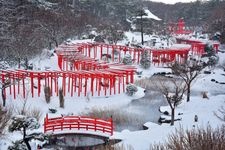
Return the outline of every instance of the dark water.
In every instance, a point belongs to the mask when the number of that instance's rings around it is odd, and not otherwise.
[[[142,119],[138,121],[142,122],[141,123],[142,126],[145,123],[150,121],[151,122],[157,123],[159,118],[161,114],[159,111],[159,107],[167,104],[166,102],[160,94],[151,90],[146,90],[145,95],[143,98],[132,100],[130,104],[126,105],[128,106],[124,108],[123,109],[128,112],[133,112],[131,113],[138,115],[136,116]],[[130,130],[139,130],[134,128]]]
[[[108,138],[104,138],[96,136],[88,135],[78,135],[68,134],[66,135],[55,135],[51,137],[48,144],[44,145],[44,148],[50,150],[101,150],[99,149],[104,150],[105,148],[103,147],[107,146],[109,147],[112,145],[121,141],[122,140],[109,140]]]

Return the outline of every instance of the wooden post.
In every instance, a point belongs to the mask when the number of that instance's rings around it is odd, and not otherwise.
[[[37,76],[38,80],[38,97],[40,97],[41,87],[40,79],[41,77],[40,73],[38,73],[38,78]]]
[[[13,78],[13,93],[14,99],[16,99],[16,95],[15,82],[15,76],[16,75],[12,74]]]
[[[22,78],[23,90],[23,97],[25,100],[25,80],[24,82],[25,78],[25,76],[26,75],[22,74]]]
[[[62,78],[63,81],[62,82],[63,94],[65,97],[66,93],[66,75],[64,71],[63,73],[63,80]]]
[[[17,80],[18,82],[17,85],[18,83],[17,88],[18,94],[20,94],[20,76],[18,71],[16,74],[17,76]]]
[[[125,87],[124,76],[122,74],[122,82],[123,88],[123,92],[125,92]]]
[[[31,86],[31,93],[33,98],[34,96],[34,84],[33,77],[34,79],[33,72],[30,72]]]
[[[53,72],[48,73],[50,74],[50,79],[51,83],[50,84],[51,96],[53,95]]]
[[[100,48],[100,58],[102,61],[102,56],[103,46],[101,43]]]
[[[94,84],[93,86],[94,82],[94,79],[92,75],[91,78],[91,87],[92,97],[94,94]]]
[[[84,89],[85,87],[84,96],[87,96],[87,77],[85,77],[85,83],[84,87],[85,85]]]
[[[111,127],[111,137],[113,134],[113,119],[112,115],[110,119]]]
[[[97,126],[96,128],[97,124],[96,121],[97,123],[97,119],[95,117],[94,122],[94,129],[96,132]]]
[[[112,44],[112,49],[111,53],[112,57],[110,58],[112,58],[112,62],[114,62],[114,53],[115,49],[113,48],[115,48]]]
[[[120,86],[121,78],[119,78],[118,87],[118,94],[120,94],[121,88]]]
[[[133,83],[134,83],[134,71],[132,71],[134,70],[130,71],[130,82]]]
[[[100,82],[101,82],[101,78],[100,76],[97,80],[99,81],[97,82],[98,88],[98,96],[100,96],[101,87]]]
[[[80,123],[81,119],[80,121],[80,116],[78,116],[78,123],[77,121],[78,125],[78,130],[80,130]]]
[[[46,114],[46,116],[44,120],[44,133],[46,133],[47,129],[46,131],[46,127],[48,123],[48,114]]]
[[[71,80],[71,73],[67,73],[68,75],[68,94],[70,92],[70,88]]]
[[[92,46],[88,45],[88,57],[92,56],[91,55],[91,47]]]
[[[142,50],[138,49],[138,56],[137,60],[138,58],[137,62],[139,65],[140,61],[140,51]]]

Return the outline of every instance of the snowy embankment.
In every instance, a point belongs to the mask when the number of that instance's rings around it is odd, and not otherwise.
[[[183,114],[175,117],[182,119],[180,121],[176,121],[174,126],[170,126],[169,124],[165,124],[159,125],[154,123],[148,122],[144,125],[149,128],[148,130],[138,131],[133,131],[125,130],[121,132],[115,132],[113,138],[119,138],[123,140],[123,145],[130,145],[136,150],[148,150],[151,144],[164,143],[168,138],[168,136],[176,131],[176,129],[185,128],[183,129],[204,128],[209,125],[215,128],[225,124],[225,123],[218,119],[215,115],[221,107],[225,105],[225,84],[221,84],[217,83],[211,81],[211,79],[215,79],[221,82],[225,82],[224,71],[220,69],[216,68],[211,74],[207,75],[204,74],[199,77],[192,87],[192,91],[193,95],[191,97],[191,101],[187,102],[183,101],[183,102],[176,110],[176,114],[180,113]],[[207,92],[209,99],[203,99],[202,97],[202,92]],[[224,62],[225,54],[220,54],[220,62]],[[169,105],[162,108],[170,112]],[[195,115],[199,116],[198,117],[198,122],[194,122]],[[150,113],[145,115],[151,115]]]

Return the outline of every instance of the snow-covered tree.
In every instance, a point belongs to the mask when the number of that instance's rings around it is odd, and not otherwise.
[[[23,139],[17,141],[12,144],[14,144],[13,146],[9,146],[8,149],[11,150],[31,150],[31,145],[30,147],[29,141],[34,140],[44,141],[48,139],[47,136],[42,133],[35,133],[27,134],[27,130],[32,130],[37,129],[41,126],[40,125],[36,119],[32,117],[29,117],[21,115],[18,115],[14,117],[13,116],[12,120],[11,124],[10,124],[8,129],[10,133],[11,132],[18,131],[22,131],[23,135]],[[25,146],[26,144],[26,148]]]
[[[183,80],[178,78],[174,78],[162,77],[160,78],[158,78],[158,80],[153,81],[153,84],[155,84],[157,89],[158,89],[160,93],[164,96],[167,102],[171,109],[171,125],[174,125],[175,117],[175,110],[177,106],[181,103],[185,92],[186,92],[187,88],[187,86]]]
[[[3,103],[3,107],[5,107],[6,103],[6,97],[5,92],[6,88],[10,86],[12,84],[8,78],[8,74],[5,75],[5,80],[0,80],[0,83],[1,95]]]
[[[149,50],[144,50],[142,54],[141,53],[141,58],[140,62],[141,66],[145,69],[148,69],[149,68],[151,64],[150,55],[148,51]]]
[[[215,49],[214,49],[212,44],[208,43],[207,43],[205,47],[205,49],[204,49],[207,54],[208,57],[215,55],[216,51],[215,53]]]
[[[135,85],[131,84],[129,84],[128,86],[127,84],[126,91],[127,95],[132,96],[138,91],[137,87]]]
[[[216,65],[217,64],[219,60],[219,56],[217,55],[212,55],[214,56],[210,56],[208,60],[207,65],[212,67]]]
[[[111,24],[106,26],[108,27],[105,29],[105,35],[104,35],[110,44],[114,44],[116,45],[118,41],[122,40],[124,37],[124,32],[121,30],[120,29],[122,28],[120,24],[117,24],[113,25]]]
[[[182,78],[186,84],[187,88],[187,102],[191,101],[190,100],[191,86],[191,85],[195,79],[199,76],[201,72],[206,66],[204,66],[202,61],[192,60],[188,60],[182,64],[180,64],[176,62],[170,66],[171,69],[174,74]]]
[[[132,60],[131,55],[127,54],[126,54],[123,59],[123,63],[126,65],[131,65],[132,64]]]

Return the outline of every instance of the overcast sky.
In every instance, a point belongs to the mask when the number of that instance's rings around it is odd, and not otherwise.
[[[152,0],[150,1],[161,2],[169,4],[173,4],[179,2],[186,2],[197,1],[195,0]]]

